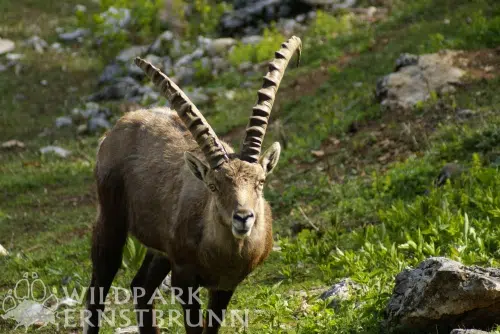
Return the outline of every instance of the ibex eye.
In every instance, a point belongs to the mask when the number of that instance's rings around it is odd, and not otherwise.
[[[213,184],[209,184],[208,186],[211,191],[214,192],[216,191],[216,186]]]

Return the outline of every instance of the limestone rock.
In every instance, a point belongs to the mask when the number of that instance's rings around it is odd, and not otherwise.
[[[495,324],[500,322],[500,269],[474,266],[468,267],[458,262],[442,257],[435,257],[424,260],[415,270],[405,270],[397,275],[393,294],[386,309],[387,320],[386,325],[388,331],[394,333],[418,333],[435,332],[443,333],[458,328],[466,328],[489,329]]]
[[[431,92],[440,93],[454,92],[454,85],[460,84],[460,79],[466,72],[454,66],[453,61],[456,52],[448,51],[444,51],[439,53],[422,55],[418,57],[410,55],[402,55],[396,63],[397,71],[379,79],[377,83],[376,92],[376,96],[383,107],[391,110],[406,109],[411,108],[419,102],[427,100],[431,96]]]
[[[14,50],[15,46],[15,44],[13,41],[6,39],[4,39],[0,38],[0,55],[3,54],[8,53]]]

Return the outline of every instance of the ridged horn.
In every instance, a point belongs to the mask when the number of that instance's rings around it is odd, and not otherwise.
[[[205,156],[211,168],[215,169],[225,162],[229,160],[227,153],[213,130],[201,113],[196,107],[177,85],[160,70],[144,59],[137,57],[135,60],[135,64],[142,69],[153,82],[160,91],[169,101],[174,109],[192,134]]]
[[[298,51],[297,67],[300,61],[302,43],[300,37],[292,36],[289,40],[281,45],[281,49],[275,53],[275,59],[269,63],[269,70],[265,76],[262,88],[258,92],[258,100],[252,111],[246,130],[246,135],[242,144],[241,159],[255,164],[259,158],[262,144],[275,98],[277,92],[287,66],[294,53]]]

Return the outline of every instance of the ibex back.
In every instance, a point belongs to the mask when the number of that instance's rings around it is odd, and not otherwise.
[[[143,263],[132,283],[133,291],[141,291],[136,296],[140,333],[159,333],[150,299],[167,274],[172,271],[171,286],[180,289],[179,297],[184,311],[184,325],[187,333],[217,333],[221,323],[212,319],[221,319],[237,285],[268,256],[272,248],[272,220],[270,207],[263,197],[263,188],[266,177],[277,164],[280,153],[280,143],[275,143],[261,156],[261,147],[276,93],[288,62],[297,50],[300,54],[301,40],[292,36],[276,53],[276,57],[270,64],[248,124],[240,153],[236,154],[233,149],[219,139],[203,116],[186,96],[170,79],[149,63],[139,58],[135,61],[169,100],[174,111],[164,108],[131,112],[122,117],[100,143],[95,171],[99,203],[99,214],[93,233],[92,255],[93,269],[92,278],[87,296],[87,315],[84,334],[97,333],[106,295],[121,264],[123,247],[129,232],[147,247],[148,251]],[[208,315],[214,316],[210,321],[202,321],[199,301],[189,295],[199,287],[206,287],[209,292]]]

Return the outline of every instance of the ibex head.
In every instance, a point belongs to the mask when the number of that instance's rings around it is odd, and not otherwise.
[[[266,176],[271,173],[279,160],[280,146],[277,141],[261,156],[261,148],[272,108],[278,88],[286,68],[296,50],[299,55],[297,65],[300,60],[301,40],[294,36],[284,43],[269,66],[269,71],[264,77],[263,87],[258,91],[258,101],[253,108],[242,145],[241,153],[230,157],[211,127],[196,107],[179,88],[176,84],[158,69],[143,59],[136,58],[135,63],[142,68],[171,103],[172,107],[178,114],[192,134],[205,156],[206,162],[189,152],[185,152],[185,160],[186,164],[194,175],[203,182],[210,191],[211,199],[216,206],[218,213],[231,229],[233,234],[237,238],[243,238],[250,235],[254,223],[259,216],[264,214],[264,201],[262,192]]]

